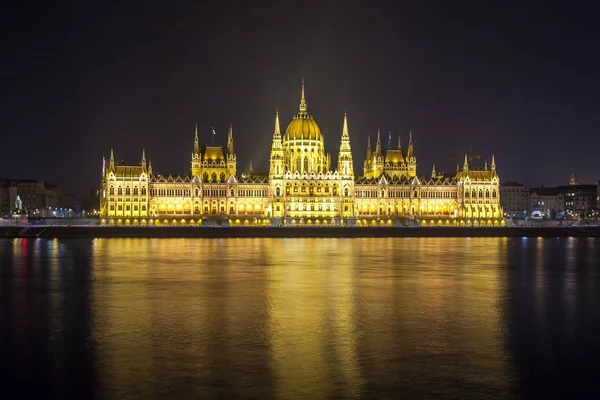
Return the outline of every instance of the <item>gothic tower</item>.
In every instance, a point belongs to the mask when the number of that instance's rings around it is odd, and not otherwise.
[[[191,168],[191,175],[192,177],[201,175],[201,158],[198,134],[197,124],[196,123],[195,131],[194,146],[192,155]]]
[[[237,163],[236,160],[236,155],[234,149],[233,140],[232,127],[231,123],[228,131],[227,150],[227,157],[226,155],[227,168],[229,171],[229,173],[235,176],[237,171],[236,170]]]
[[[341,140],[340,144],[340,148],[338,156],[338,162],[337,169],[339,174],[345,177],[348,176],[354,176],[354,172],[352,154],[347,122],[347,116],[345,112],[344,117]]]

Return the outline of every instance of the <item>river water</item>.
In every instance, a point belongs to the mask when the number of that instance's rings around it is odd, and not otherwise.
[[[600,239],[423,238],[417,239],[119,239],[63,240],[28,239],[0,240],[0,361],[2,393],[15,393],[19,397],[121,399],[140,398],[373,399],[593,397],[600,394]]]

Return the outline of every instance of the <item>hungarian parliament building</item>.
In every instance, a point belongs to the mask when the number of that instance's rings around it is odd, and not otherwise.
[[[344,116],[336,167],[332,168],[331,155],[325,152],[323,135],[313,116],[308,114],[303,85],[299,110],[281,135],[278,112],[275,116],[268,172],[251,170],[239,174],[232,130],[230,126],[226,146],[200,145],[196,128],[189,176],[165,176],[155,173],[144,152],[138,164],[116,163],[112,149],[109,161],[103,160],[100,205],[102,224],[120,225],[321,226],[504,226],[500,202],[499,180],[493,155],[489,167],[477,168],[470,166],[466,155],[464,164],[451,174],[437,174],[434,167],[429,176],[418,176],[416,156],[411,132],[406,150],[402,149],[400,139],[396,149],[383,149],[378,132],[374,150],[369,139],[362,175],[355,172],[346,114]]]

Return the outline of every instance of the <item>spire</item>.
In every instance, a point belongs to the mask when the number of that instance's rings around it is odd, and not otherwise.
[[[145,169],[146,165],[146,160],[145,149],[143,149],[142,154],[141,164]]]
[[[234,153],[233,139],[232,130],[232,123],[230,123],[228,134],[228,140],[227,142],[228,152],[231,155],[235,154]]]
[[[253,170],[253,167],[252,160],[250,160],[249,171],[250,174]]]
[[[465,156],[463,168],[464,171],[468,171],[468,158],[466,153],[465,152]]]
[[[307,109],[307,106],[305,98],[304,77],[302,80],[302,82],[301,99],[300,103],[299,108],[300,113],[306,113]]]
[[[114,153],[112,147],[110,153],[109,167],[109,171],[112,170],[114,170]]]
[[[281,135],[280,131],[280,128],[278,112],[278,108],[276,108],[276,114],[274,130],[274,138],[275,140],[275,136],[279,136],[279,140]]]
[[[577,185],[577,181],[576,180],[575,175],[573,172],[570,179],[570,181],[569,185]]]
[[[152,164],[150,159],[148,169],[148,174],[151,175],[152,175]]]
[[[409,133],[409,141],[408,148],[406,156],[407,159],[414,157],[413,143],[412,134],[412,130],[410,130]]]
[[[399,135],[398,140],[398,150],[402,150],[401,143],[401,138]]]
[[[343,126],[342,135],[342,140],[349,140],[349,135],[347,121],[347,115],[345,111],[344,116]]]
[[[435,169],[435,164],[433,164],[432,173],[432,178],[436,178],[437,176],[436,167]]]
[[[372,155],[371,146],[370,134],[369,132],[368,139],[367,150],[367,154],[366,158],[370,160]]]
[[[491,165],[491,169],[494,173],[496,169],[495,159],[494,154],[492,156]]]
[[[349,133],[348,128],[347,115],[345,111],[344,116],[341,139],[340,144],[340,149],[338,155],[337,171],[344,176],[348,176],[353,175],[354,171],[351,148]]]
[[[198,131],[197,123],[196,121],[195,130],[194,148],[194,153],[199,153],[199,148]]]
[[[376,149],[375,153],[377,156],[381,156],[381,142],[380,135],[380,131],[378,128],[377,137]]]

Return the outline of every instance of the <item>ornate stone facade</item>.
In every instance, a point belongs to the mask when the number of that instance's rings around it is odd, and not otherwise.
[[[282,137],[277,112],[275,118],[268,172],[250,171],[246,174],[238,174],[231,126],[226,146],[200,146],[196,129],[189,176],[165,176],[154,174],[143,152],[141,162],[135,166],[115,162],[112,150],[108,165],[103,161],[102,185],[100,200],[102,220],[104,224],[199,225],[259,225],[290,226],[307,225],[370,226],[503,226],[498,177],[494,157],[489,168],[471,168],[466,157],[463,167],[454,174],[437,174],[434,167],[431,177],[418,177],[416,156],[411,131],[407,151],[402,150],[400,140],[397,148],[384,150],[378,133],[375,151],[372,151],[369,138],[363,176],[355,175],[347,118],[345,114],[336,169],[331,169],[331,156],[325,152],[323,136],[317,123],[308,112],[303,83],[299,111],[293,118]]]

